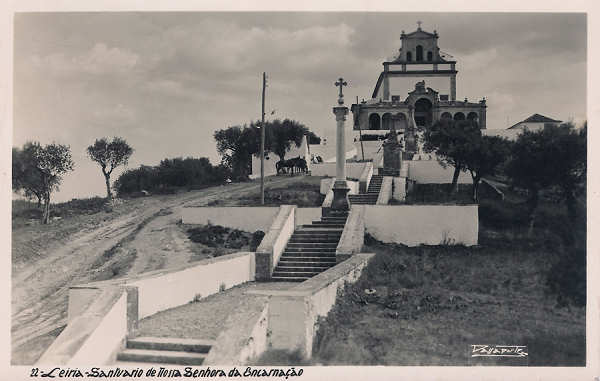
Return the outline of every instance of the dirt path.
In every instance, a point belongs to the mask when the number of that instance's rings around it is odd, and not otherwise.
[[[129,267],[117,276],[131,275],[163,267],[175,266],[187,262],[191,254],[185,238],[176,225],[181,216],[181,208],[190,205],[204,205],[217,200],[236,198],[256,191],[261,185],[254,182],[208,188],[200,191],[193,191],[176,195],[138,199],[116,207],[115,211],[109,215],[101,213],[80,218],[73,222],[66,221],[62,224],[14,229],[13,234],[12,306],[12,364],[30,364],[36,361],[66,323],[68,288],[72,285],[97,280],[99,275],[106,276],[107,263],[115,264],[129,257]],[[295,182],[300,178],[269,178],[266,184],[279,186]],[[30,260],[18,260],[20,255]],[[114,258],[104,259],[115,252]]]

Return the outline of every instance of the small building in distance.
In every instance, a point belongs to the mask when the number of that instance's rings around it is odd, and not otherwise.
[[[556,126],[563,122],[562,121],[549,118],[540,114],[535,113],[529,117],[517,123],[506,129],[492,129],[482,130],[482,133],[487,136],[499,136],[513,141],[516,140],[521,133],[526,130],[534,132],[542,130],[545,126],[549,125]]]
[[[524,120],[519,122],[508,128],[510,130],[515,129],[519,129],[524,130],[526,129],[530,131],[538,131],[543,129],[547,125],[552,125],[556,126],[563,122],[559,120],[555,120],[537,113],[532,115]]]

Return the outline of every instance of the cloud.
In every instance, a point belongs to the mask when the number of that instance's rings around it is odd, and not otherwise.
[[[31,62],[34,68],[63,76],[71,75],[79,73],[84,73],[98,75],[119,73],[122,74],[126,73],[135,67],[139,60],[139,56],[133,52],[115,47],[109,48],[105,43],[97,43],[87,51],[82,54],[76,55],[69,55],[63,52],[49,54],[44,56],[34,55],[31,58]]]

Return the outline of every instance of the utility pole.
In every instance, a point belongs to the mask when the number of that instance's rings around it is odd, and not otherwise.
[[[362,138],[362,133],[360,125],[360,123],[358,120],[359,134],[360,143],[361,147],[362,159],[363,163],[365,161],[364,156],[364,150]],[[356,97],[357,111],[357,116],[359,113],[359,99],[357,95]]]
[[[264,205],[264,161],[265,139],[265,98],[266,78],[266,74],[267,73],[263,72],[262,91],[262,106],[261,119],[262,117],[261,126],[261,153],[260,151],[261,157],[261,205]]]

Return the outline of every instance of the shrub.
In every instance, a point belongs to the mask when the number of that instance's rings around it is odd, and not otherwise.
[[[226,179],[230,177],[229,172],[221,165],[213,166],[207,158],[193,158],[189,157],[184,159],[182,158],[166,159],[162,160],[158,166],[141,166],[136,169],[127,170],[119,176],[115,182],[114,187],[120,196],[131,195],[144,190],[162,194],[171,194],[176,192],[179,188],[194,189],[200,189],[212,185],[224,183]]]
[[[250,251],[256,251],[256,250],[260,244],[265,235],[264,231],[258,230],[253,233],[250,245]]]

